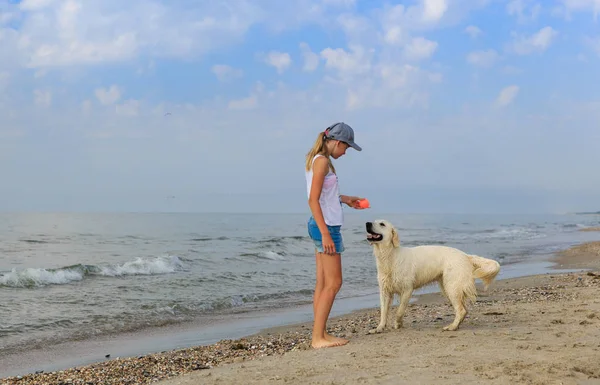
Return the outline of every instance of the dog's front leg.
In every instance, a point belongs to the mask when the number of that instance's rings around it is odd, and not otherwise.
[[[412,295],[412,290],[404,290],[400,295],[399,301],[399,305],[397,311],[394,324],[394,328],[397,329],[401,328],[403,324],[403,317]]]
[[[380,314],[381,312],[380,322],[376,329],[373,329],[369,331],[370,334],[381,333],[385,328],[388,316],[389,308],[393,298],[393,293],[389,293],[385,291],[380,289]]]

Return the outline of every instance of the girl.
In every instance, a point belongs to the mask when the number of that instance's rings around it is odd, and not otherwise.
[[[306,177],[309,206],[312,214],[308,222],[308,232],[315,245],[316,251],[316,283],[313,301],[314,321],[312,339],[312,348],[319,348],[345,345],[348,340],[332,336],[326,333],[326,323],[335,298],[342,284],[341,257],[344,247],[340,230],[343,223],[342,203],[359,210],[359,197],[339,195],[338,180],[331,158],[336,159],[344,155],[349,146],[361,152],[361,147],[354,143],[354,133],[352,128],[344,123],[336,123],[319,134],[313,147],[306,156]]]

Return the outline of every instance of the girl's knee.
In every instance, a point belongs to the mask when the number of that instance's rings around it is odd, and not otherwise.
[[[341,289],[342,283],[342,279],[340,278],[336,278],[334,279],[330,279],[330,280],[326,282],[325,287],[326,290],[332,291],[336,293]]]

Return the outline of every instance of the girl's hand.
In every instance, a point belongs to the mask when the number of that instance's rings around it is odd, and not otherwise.
[[[352,196],[351,196],[344,196],[345,200],[345,202],[348,206],[353,208],[361,210],[365,208],[363,208],[359,206],[359,201],[365,198],[360,197]]]
[[[322,238],[322,242],[324,253],[329,254],[335,254],[336,252],[335,245],[330,234],[328,232],[327,234],[323,234]]]

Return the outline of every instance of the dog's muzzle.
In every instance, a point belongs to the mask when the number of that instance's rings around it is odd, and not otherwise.
[[[373,223],[371,222],[367,222],[366,224],[367,236],[367,240],[370,242],[377,242],[383,240],[383,235],[375,232],[374,230],[373,232]]]

